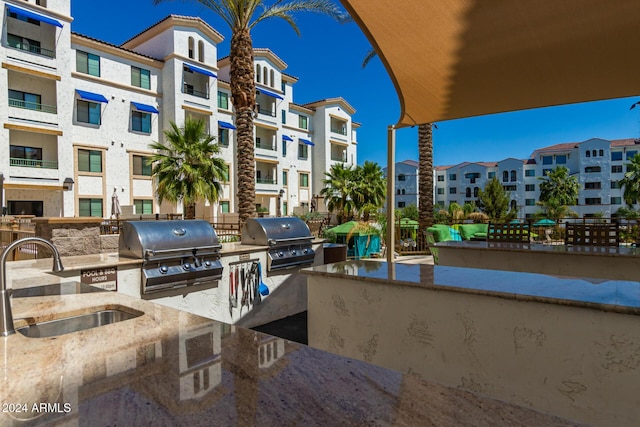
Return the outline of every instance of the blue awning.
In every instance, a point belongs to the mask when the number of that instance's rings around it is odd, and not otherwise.
[[[282,138],[285,141],[293,141],[293,139],[287,135],[283,135]]]
[[[221,121],[219,121],[218,124],[219,127],[233,130],[236,130],[236,127],[232,124],[227,122]]]
[[[185,63],[184,66],[191,71],[201,74],[216,78],[217,76],[213,72],[191,65]]]
[[[108,102],[107,98],[100,94],[98,94],[86,91],[76,89],[76,92],[82,99],[95,102],[108,103]]]
[[[32,19],[62,28],[63,24],[56,20],[34,12],[27,10],[11,5],[7,5],[7,9],[11,12],[23,17]]]
[[[265,95],[279,99],[284,99],[282,96],[273,92],[271,92],[262,88],[257,88],[256,90],[261,93],[265,94]]]
[[[300,141],[307,145],[313,146],[315,145],[314,143],[310,141],[305,139],[299,138],[299,142]]]
[[[131,103],[135,108],[136,110],[145,112],[158,114],[159,112],[156,108],[150,105],[135,102],[131,102]]]

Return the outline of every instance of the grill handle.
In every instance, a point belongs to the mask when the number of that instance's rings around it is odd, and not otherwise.
[[[292,238],[274,239],[268,239],[268,243],[271,247],[272,246],[278,245],[283,243],[300,242],[309,243],[313,238],[312,236],[308,236],[306,237],[296,237]]]
[[[153,257],[159,254],[179,253],[188,252],[186,251],[195,253],[201,250],[220,250],[222,247],[221,243],[216,245],[206,246],[200,246],[195,248],[191,247],[185,248],[163,249],[160,250],[148,249],[145,252],[145,258]]]

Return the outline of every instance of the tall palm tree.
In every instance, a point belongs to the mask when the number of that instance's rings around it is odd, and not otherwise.
[[[330,172],[325,172],[326,177],[323,181],[324,186],[320,192],[326,201],[329,212],[337,212],[338,222],[342,223],[344,219],[348,218],[352,215],[354,208],[354,203],[352,197],[353,190],[355,185],[353,169],[349,166],[347,167],[342,163],[337,163],[331,166]]]
[[[165,199],[172,202],[182,201],[185,208],[185,218],[195,218],[195,202],[202,199],[212,202],[218,201],[221,191],[221,183],[228,180],[228,167],[222,158],[216,157],[221,151],[219,145],[214,142],[214,137],[208,134],[206,130],[206,123],[202,120],[187,118],[183,128],[178,127],[174,122],[170,122],[170,129],[164,131],[165,143],[155,142],[149,146],[158,153],[148,157],[148,161],[152,166],[152,175],[157,183],[157,193],[160,204]]]
[[[235,112],[235,118],[237,145],[238,195],[238,211],[241,224],[249,217],[255,216],[255,174],[254,151],[254,128],[253,123],[256,100],[256,88],[254,76],[253,47],[251,31],[258,23],[273,18],[280,18],[287,22],[299,36],[300,32],[293,18],[293,14],[299,12],[310,12],[325,13],[341,21],[345,19],[344,13],[329,0],[275,0],[269,3],[264,0],[190,0],[205,6],[221,17],[231,30],[230,55],[230,82],[232,101]],[[168,0],[153,0],[156,5]]]
[[[626,164],[626,171],[623,179],[619,182],[624,189],[623,192],[623,197],[629,208],[633,208],[633,206],[640,198],[640,154],[636,154],[630,161],[630,163]]]
[[[360,215],[364,216],[364,220],[367,222],[370,210],[376,210],[384,205],[386,193],[386,182],[382,168],[376,162],[367,161],[361,166],[357,166],[354,172],[354,185],[351,196],[354,201],[354,207]]]
[[[418,130],[419,174],[418,178],[419,208],[419,222],[421,230],[425,230],[433,224],[434,215],[433,172],[433,123],[419,125]],[[367,53],[362,63],[362,68],[365,68],[371,60],[377,56],[377,52],[371,48]]]

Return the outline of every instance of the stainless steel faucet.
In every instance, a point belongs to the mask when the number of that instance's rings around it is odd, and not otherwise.
[[[49,248],[53,255],[53,265],[52,270],[55,272],[60,272],[64,270],[61,260],[59,252],[55,246],[49,241],[45,239],[37,237],[27,237],[15,241],[9,244],[0,255],[0,335],[7,336],[15,333],[13,319],[10,302],[10,291],[7,290],[6,269],[6,260],[13,250],[26,243],[34,243]]]

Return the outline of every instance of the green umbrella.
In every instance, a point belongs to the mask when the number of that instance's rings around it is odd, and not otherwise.
[[[551,226],[556,225],[556,222],[552,220],[548,219],[543,219],[539,220],[532,225],[534,226]]]
[[[328,228],[327,232],[331,232],[337,235],[347,235],[358,225],[358,221],[350,221],[345,223],[329,229]],[[355,232],[354,235],[367,235],[373,233],[368,233],[360,230]]]
[[[418,221],[413,220],[409,218],[403,218],[399,220],[399,224],[400,228],[414,229],[418,229],[419,225]]]

